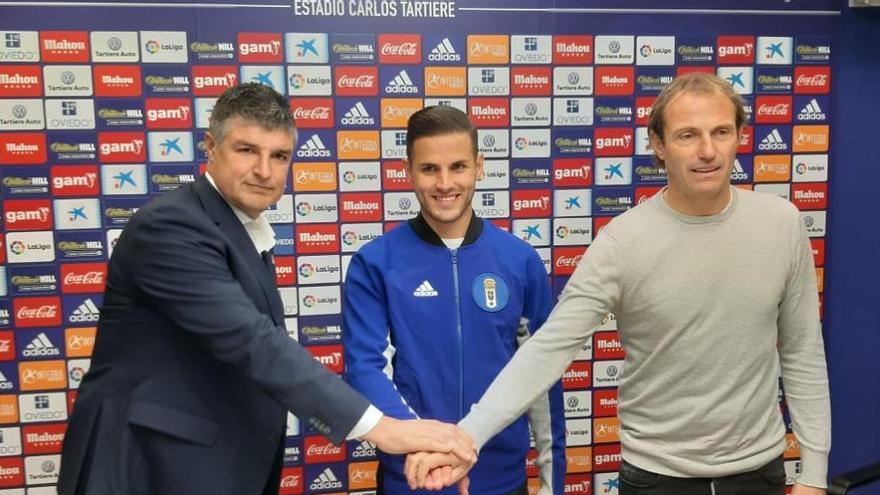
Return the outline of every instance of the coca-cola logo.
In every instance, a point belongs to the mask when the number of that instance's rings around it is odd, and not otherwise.
[[[72,273],[68,273],[64,280],[64,284],[69,285],[82,285],[103,284],[103,272],[97,271],[90,271],[82,274]]]
[[[345,75],[339,78],[338,84],[340,88],[369,88],[375,85],[375,75],[367,75],[365,74],[354,77]]]
[[[797,80],[797,86],[820,87],[825,87],[828,83],[828,76],[825,74],[816,74],[812,75],[800,75]]]
[[[330,118],[330,108],[325,106],[315,107],[310,109],[304,108],[296,108],[293,113],[294,118],[298,120],[302,119],[325,120]]]
[[[282,478],[280,486],[282,488],[295,488],[301,486],[301,475],[287,475]]]
[[[41,306],[32,308],[28,306],[22,306],[17,313],[17,317],[20,319],[32,319],[55,318],[57,314],[57,306],[53,305],[41,305]]]
[[[309,446],[306,452],[306,456],[332,456],[340,454],[342,449],[341,448],[330,443],[323,444],[314,444]]]
[[[758,115],[767,116],[781,116],[789,114],[789,104],[783,103],[778,103],[774,105],[761,105],[758,109]]]
[[[561,268],[562,267],[574,268],[579,264],[583,256],[584,255],[580,254],[575,256],[559,256],[556,261],[556,266]]]
[[[415,56],[417,52],[418,44],[413,42],[406,42],[399,44],[387,43],[381,46],[381,54],[384,55],[411,56]]]

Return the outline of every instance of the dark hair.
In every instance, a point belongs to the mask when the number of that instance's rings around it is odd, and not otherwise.
[[[470,134],[474,157],[478,155],[477,136],[477,129],[463,111],[451,106],[429,106],[411,115],[408,121],[407,128],[406,146],[407,158],[411,159],[412,150],[414,142],[420,138],[456,133]]]
[[[654,135],[662,142],[664,142],[665,114],[667,107],[679,96],[684,93],[695,93],[705,95],[718,95],[728,98],[734,106],[735,112],[735,124],[738,131],[746,124],[746,114],[742,97],[734,90],[730,83],[714,74],[699,72],[693,72],[676,77],[668,86],[666,86],[661,92],[653,104],[648,124],[649,135]],[[659,165],[664,166],[666,164],[655,155],[655,159]]]
[[[221,95],[216,102],[210,118],[209,131],[211,135],[217,143],[221,142],[228,131],[226,123],[229,119],[238,118],[256,123],[268,130],[285,130],[291,133],[296,143],[296,133],[295,124],[291,110],[287,100],[273,89],[267,86],[256,83],[244,83],[227,89]]]

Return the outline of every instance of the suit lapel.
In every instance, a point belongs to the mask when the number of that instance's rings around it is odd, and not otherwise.
[[[252,241],[238,218],[226,202],[204,176],[200,176],[193,184],[193,189],[198,196],[208,215],[226,236],[235,250],[246,260],[248,266],[260,282],[261,287],[267,304],[270,309],[270,315],[276,325],[283,326],[284,315],[282,302],[276,286],[275,274],[268,271],[261,257],[257,252]]]

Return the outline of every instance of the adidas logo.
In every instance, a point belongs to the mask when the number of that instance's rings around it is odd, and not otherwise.
[[[413,82],[404,68],[386,85],[385,90],[386,93],[397,94],[403,93],[410,94],[418,93],[418,89]]]
[[[13,388],[13,384],[6,378],[4,374],[0,370],[0,390],[9,390]]]
[[[313,134],[309,139],[300,146],[297,152],[297,157],[301,158],[306,157],[328,158],[331,156],[331,152],[327,148],[317,134]]]
[[[741,164],[738,159],[735,159],[731,175],[731,181],[745,181],[749,178],[747,172],[746,174]]]
[[[815,98],[814,98],[802,109],[801,109],[797,116],[797,121],[819,121],[826,120],[826,115]]]
[[[375,445],[370,442],[366,441],[362,441],[353,451],[351,455],[352,458],[372,458],[376,456],[376,449]]]
[[[758,149],[764,151],[774,150],[781,151],[785,151],[788,149],[788,145],[783,140],[781,135],[778,130],[779,129],[774,128],[771,133],[766,136],[758,145]]]
[[[358,101],[354,106],[345,113],[341,120],[342,125],[375,125],[375,120],[369,113],[361,101]]]
[[[90,298],[87,299],[77,307],[69,317],[68,320],[71,323],[78,323],[97,322],[99,318],[100,312],[98,308]]]
[[[434,297],[438,296],[438,293],[426,279],[412,294],[416,297]]]
[[[60,351],[52,343],[45,334],[41,332],[38,336],[33,339],[25,348],[22,353],[23,356],[29,357],[52,356],[56,356],[60,355]]]
[[[448,38],[444,38],[437,46],[432,49],[428,56],[428,60],[438,62],[461,62],[461,56],[456,51]]]
[[[343,484],[338,479],[329,467],[328,467],[316,478],[313,481],[310,486],[310,490],[333,489],[341,489]]]

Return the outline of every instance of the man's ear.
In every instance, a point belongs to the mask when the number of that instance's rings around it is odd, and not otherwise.
[[[649,137],[650,145],[656,156],[661,160],[665,160],[665,148],[663,142],[657,134],[652,131],[649,131]]]

